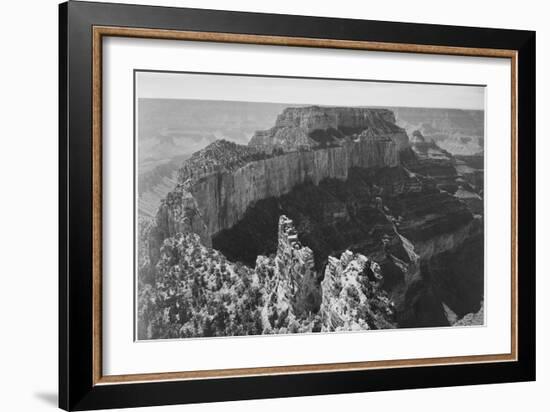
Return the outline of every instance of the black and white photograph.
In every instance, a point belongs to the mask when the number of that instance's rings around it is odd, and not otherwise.
[[[135,340],[196,338],[307,333],[356,332],[410,328],[467,327],[484,326],[485,275],[484,246],[485,91],[484,85],[383,82],[375,80],[334,79],[134,70],[135,301]]]

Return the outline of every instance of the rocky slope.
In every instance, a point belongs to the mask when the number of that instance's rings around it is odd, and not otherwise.
[[[321,320],[321,331],[355,331],[372,329],[374,325],[378,329],[386,329],[396,327],[393,321],[394,305],[385,292],[380,288],[383,278],[380,267],[377,263],[360,254],[355,254],[347,249],[339,258],[329,257],[325,270],[324,278],[321,284],[322,302],[319,312],[319,316]]]
[[[332,264],[326,268],[321,291],[324,305],[319,313],[312,311],[310,294],[315,287],[317,275],[313,263],[313,252],[307,247],[301,245],[292,221],[285,216],[280,216],[278,228],[278,248],[274,257],[258,256],[255,269],[228,261],[220,252],[202,245],[198,235],[191,233],[180,234],[164,240],[154,282],[139,284],[138,307],[138,338],[145,339],[248,335],[388,328],[394,327],[392,302],[378,286],[382,277],[375,263],[360,255],[355,255],[348,251],[339,259],[331,258]],[[347,301],[346,305],[340,302],[344,297]]]
[[[138,212],[140,216],[155,217],[161,202],[174,188],[177,183],[177,179],[178,171],[182,163],[188,156],[175,155],[168,160],[161,160],[149,163],[155,163],[149,167],[142,167],[141,163],[138,170]]]

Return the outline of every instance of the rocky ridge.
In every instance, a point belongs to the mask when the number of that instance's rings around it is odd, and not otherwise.
[[[365,256],[347,252],[339,259],[333,259],[334,264],[326,268],[321,293],[325,305],[320,313],[312,312],[308,298],[317,277],[313,263],[313,251],[301,245],[292,221],[285,216],[280,216],[279,222],[277,254],[273,257],[258,256],[255,269],[227,260],[220,252],[202,245],[198,235],[191,233],[180,233],[164,241],[154,283],[140,284],[138,297],[139,339],[146,339],[295,333],[346,330],[347,326],[354,329],[374,329],[394,327],[392,304],[388,297],[377,289],[382,278],[374,262],[370,262]],[[328,305],[339,301],[342,293],[351,297],[347,307],[340,305],[333,314]]]
[[[380,267],[377,263],[360,254],[355,254],[347,249],[339,258],[329,257],[321,285],[322,297],[322,302],[319,313],[322,325],[321,331],[354,331],[371,329],[374,324],[380,329],[394,328],[396,323],[392,322],[394,311],[394,304],[380,287],[383,279]]]

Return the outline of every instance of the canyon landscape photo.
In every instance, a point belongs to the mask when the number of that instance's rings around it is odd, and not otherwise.
[[[181,74],[168,89],[162,73],[145,74],[136,87],[135,142],[136,339],[140,340],[304,333],[324,333],[434,327],[484,326],[484,141],[484,87],[339,81],[249,78]]]

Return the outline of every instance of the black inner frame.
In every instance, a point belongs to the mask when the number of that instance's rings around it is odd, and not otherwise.
[[[535,32],[527,31],[297,16],[70,1],[59,6],[59,344],[59,407],[68,410],[81,410],[282,397],[509,382],[535,380],[535,42]],[[93,385],[92,332],[92,29],[94,25],[317,38],[514,50],[518,52],[517,66],[518,166],[518,361],[490,363],[412,367],[387,369],[177,381],[99,385]]]

